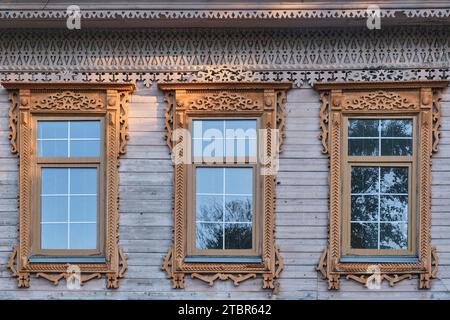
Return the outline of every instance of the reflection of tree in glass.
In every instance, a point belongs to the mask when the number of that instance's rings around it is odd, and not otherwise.
[[[196,232],[196,247],[200,249],[223,249],[223,236],[222,223],[197,223]]]
[[[232,199],[231,201],[227,201],[225,205],[226,211],[226,218],[225,216],[226,221],[235,222],[252,222],[252,203],[250,197],[246,197],[246,198],[241,200],[239,199]]]
[[[378,125],[379,121],[377,120],[369,120],[356,119],[352,120],[349,120],[348,128],[349,136],[352,137],[378,137]]]
[[[387,120],[383,120],[381,126],[381,130],[382,136],[389,137],[408,137],[412,136],[412,121],[410,120],[389,119]]]
[[[225,227],[225,249],[252,249],[252,225],[249,223],[228,223]],[[234,199],[225,203],[226,211],[226,221],[233,222],[252,222],[252,204],[250,196],[243,199]]]
[[[352,193],[373,193],[378,192],[378,174],[379,172],[378,167],[352,167],[351,177]]]
[[[377,249],[378,245],[378,223],[351,223],[351,247],[358,249]]]
[[[407,229],[406,224],[400,223],[396,224],[386,223],[382,223],[381,226],[380,249],[407,249]]]
[[[408,217],[408,200],[407,196],[383,196],[381,199],[381,221],[407,221]]]
[[[381,193],[408,193],[408,168],[381,168]]]
[[[225,249],[252,249],[252,225],[249,223],[227,223],[225,226]]]
[[[196,234],[196,246],[200,249],[223,249],[224,224],[222,220],[223,208],[221,204],[212,200],[207,204],[201,205],[197,213],[197,217],[207,217],[209,221],[215,221],[218,223],[197,223]],[[252,247],[252,227],[251,223],[225,223],[225,249],[248,249]],[[252,222],[252,203],[251,198],[246,198],[242,200],[235,199],[225,204],[227,215],[226,222]]]
[[[223,218],[223,203],[221,197],[217,197],[211,196],[213,197],[203,197],[201,202],[197,197],[197,221],[205,221],[218,222],[222,222]],[[217,201],[218,198],[221,201]]]
[[[351,196],[351,221],[374,221],[378,220],[378,196],[372,196]]]

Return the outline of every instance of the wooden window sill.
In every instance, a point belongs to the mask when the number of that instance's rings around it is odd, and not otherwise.
[[[194,256],[190,257],[186,257],[183,262],[190,263],[258,263],[256,264],[262,263],[262,261],[261,257],[207,257]]]

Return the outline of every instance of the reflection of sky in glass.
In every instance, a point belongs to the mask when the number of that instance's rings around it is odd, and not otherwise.
[[[408,219],[408,167],[363,167],[353,166],[351,174],[351,247],[361,249],[407,249]]]
[[[207,161],[207,159],[217,157],[221,158],[226,157],[233,159],[237,157],[256,157],[257,147],[257,141],[256,120],[193,120],[193,153],[194,157],[200,157]]]
[[[42,168],[41,173],[41,249],[95,249],[97,245],[97,168]]]
[[[253,168],[220,168],[202,167],[196,169],[196,247],[199,249],[252,249],[253,182]]]
[[[408,156],[412,155],[412,127],[413,121],[410,119],[349,119],[348,124],[348,154],[351,156]]]
[[[72,157],[96,157],[100,156],[100,121],[93,121],[38,121],[38,153],[39,157],[59,157],[63,158]]]

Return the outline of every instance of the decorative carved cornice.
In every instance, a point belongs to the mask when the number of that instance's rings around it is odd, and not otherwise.
[[[353,97],[349,99],[344,99],[343,105],[344,109],[349,110],[392,110],[413,109],[417,109],[418,105],[408,99],[409,98],[401,95],[403,94],[379,90],[380,91],[364,94],[357,97]]]
[[[192,110],[226,111],[253,110],[260,109],[262,105],[259,101],[255,101],[250,98],[240,94],[236,93],[222,92],[217,93],[213,93],[209,95],[205,95],[198,99],[188,101],[188,108]]]
[[[254,72],[247,69],[241,66],[237,65],[214,65],[212,66],[205,67],[192,76],[191,81],[198,82],[256,82],[261,80]]]
[[[32,102],[32,110],[73,110],[71,111],[80,110],[90,110],[103,109],[104,107],[103,102],[99,99],[89,98],[88,96],[78,93],[70,91],[65,91],[49,95],[42,99],[37,100],[37,99]]]
[[[93,4],[87,9],[81,9],[79,13],[80,18],[84,23],[84,27],[99,26],[93,22],[100,21],[108,27],[128,27],[127,23],[117,24],[121,21],[132,21],[131,26],[164,26],[169,27],[175,24],[179,27],[202,27],[206,21],[209,27],[220,26],[247,26],[241,23],[256,22],[259,27],[271,27],[275,23],[279,26],[290,27],[294,22],[301,23],[322,23],[322,26],[333,26],[344,21],[350,25],[362,25],[364,21],[372,15],[367,8],[356,3],[349,4],[326,2],[320,6],[309,3],[298,3],[284,4],[283,8],[279,8],[273,3],[255,3],[250,6],[246,5],[226,4],[191,4],[185,3],[162,6],[139,3],[140,9],[130,9],[130,5],[117,9],[106,8],[100,4]],[[382,9],[379,14],[385,24],[392,25],[431,22],[437,21],[441,23],[450,17],[450,10],[446,5],[438,4],[422,7],[393,3],[384,3]],[[57,4],[44,9],[33,6],[27,6],[26,9],[9,7],[0,11],[0,19],[8,23],[13,22],[19,26],[26,22],[28,27],[39,26],[44,22],[53,26],[61,25],[71,16],[66,7]]]
[[[270,71],[254,70],[252,71],[259,80],[257,81],[262,84],[266,82],[291,82],[293,87],[301,88],[324,82],[328,83],[333,82],[340,83],[344,81],[351,82],[358,82],[373,81],[374,83],[388,81],[433,81],[446,80],[449,76],[450,72],[450,68],[427,68],[426,67],[413,69],[409,68],[401,69],[396,68],[388,69],[357,69],[341,70],[337,69],[324,71],[320,70],[306,70],[296,69],[275,71],[269,70]],[[58,71],[32,71],[28,72],[18,71],[6,71],[0,72],[0,78],[6,83],[20,81],[32,82],[38,85],[44,85],[48,83],[66,81],[65,83],[80,82],[87,84],[113,83],[119,81],[140,83],[147,87],[157,83],[165,83],[169,82],[180,83],[184,83],[190,77],[195,75],[197,71],[188,70],[186,71],[155,71],[127,72],[125,67],[121,72],[112,71],[98,72],[87,72],[72,70],[63,73]]]
[[[146,86],[153,82],[188,81],[192,80],[213,82],[226,81],[227,77],[239,78],[243,81],[261,81],[266,82],[289,81],[298,86],[317,82],[346,81],[364,81],[435,80],[448,78],[449,72],[448,57],[450,53],[450,30],[446,27],[429,26],[425,28],[402,27],[398,28],[383,28],[375,33],[367,28],[347,29],[321,29],[293,28],[281,30],[236,30],[208,31],[204,29],[182,31],[178,30],[95,30],[71,33],[60,30],[0,30],[0,59],[1,81],[43,81],[48,83],[52,81],[127,82],[143,82]],[[244,69],[238,73],[230,71],[225,79],[220,73],[227,68]],[[75,55],[72,48],[78,48]]]

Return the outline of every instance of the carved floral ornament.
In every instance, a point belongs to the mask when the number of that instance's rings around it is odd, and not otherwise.
[[[438,269],[438,260],[436,248],[431,247],[431,154],[438,151],[438,145],[441,134],[440,130],[441,120],[441,90],[449,85],[447,81],[430,81],[426,82],[410,81],[411,82],[329,83],[316,84],[315,88],[320,94],[321,107],[320,112],[320,121],[322,153],[329,156],[329,212],[328,245],[324,250],[316,269],[328,283],[328,289],[337,290],[340,286],[340,278],[344,277],[367,286],[372,281],[387,281],[391,287],[400,281],[418,276],[420,289],[429,289]],[[348,262],[342,259],[342,214],[342,195],[343,167],[341,161],[341,151],[343,126],[343,115],[402,115],[403,113],[417,115],[420,122],[417,135],[418,143],[418,167],[417,189],[418,207],[413,214],[417,215],[418,232],[417,259],[411,262],[383,262],[382,258],[375,263],[361,262]],[[374,268],[378,269],[377,274],[372,273]]]
[[[69,280],[71,275],[69,271],[71,265],[67,263],[43,262],[35,262],[31,260],[32,219],[31,192],[34,181],[33,174],[33,163],[32,120],[34,116],[49,114],[53,115],[82,116],[94,115],[105,117],[107,152],[108,156],[105,162],[105,178],[108,186],[103,193],[106,205],[105,220],[105,262],[89,262],[75,263],[80,271],[80,283],[105,276],[107,288],[118,288],[118,281],[123,275],[127,268],[126,256],[118,245],[119,210],[118,212],[119,186],[118,176],[119,156],[125,153],[128,136],[128,109],[127,105],[129,95],[134,89],[134,85],[117,83],[109,84],[53,83],[44,84],[28,83],[1,83],[4,87],[10,91],[9,125],[10,131],[8,135],[11,146],[11,152],[19,156],[19,242],[14,247],[7,264],[13,276],[18,278],[18,287],[29,287],[32,274],[50,281],[57,285],[61,279]]]
[[[286,90],[291,87],[291,83],[269,83],[247,82],[237,82],[214,83],[194,82],[178,84],[174,83],[159,84],[159,88],[164,91],[167,104],[165,112],[165,139],[171,154],[182,155],[184,151],[181,138],[173,141],[173,132],[178,129],[187,129],[189,117],[222,115],[235,117],[248,115],[260,117],[262,128],[269,130],[278,129],[278,145],[280,151],[284,136]],[[243,281],[261,276],[263,280],[263,288],[272,289],[277,287],[275,282],[283,268],[283,260],[275,243],[275,175],[266,175],[261,178],[263,187],[260,212],[254,214],[260,214],[263,222],[261,245],[261,262],[245,263],[240,263],[239,259],[232,263],[212,262],[187,262],[187,233],[186,218],[188,210],[187,205],[186,187],[188,179],[187,165],[174,163],[173,244],[164,258],[164,262],[161,267],[167,274],[172,283],[173,288],[184,288],[185,284],[184,277],[188,274],[193,278],[201,280],[212,286],[216,280],[232,280],[236,286]]]

